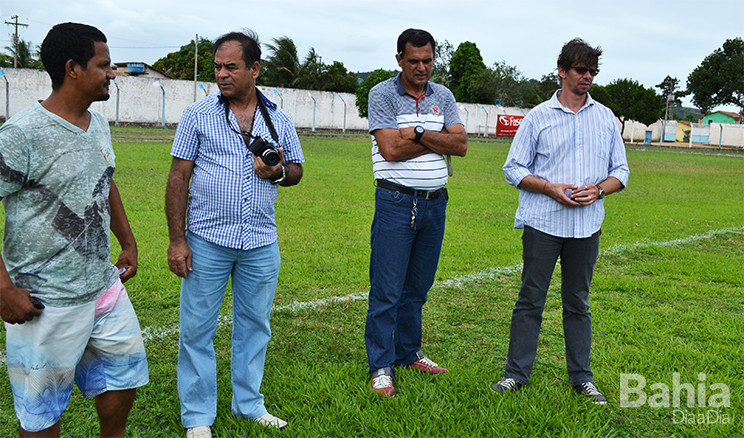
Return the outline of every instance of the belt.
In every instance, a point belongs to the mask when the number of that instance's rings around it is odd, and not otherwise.
[[[442,193],[446,193],[446,188],[443,188],[431,191],[414,189],[407,187],[388,182],[388,181],[380,179],[376,179],[376,186],[381,188],[396,191],[405,194],[429,200],[437,199]]]

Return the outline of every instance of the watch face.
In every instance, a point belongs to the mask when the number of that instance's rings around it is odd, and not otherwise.
[[[424,130],[424,128],[420,126],[416,126],[415,129],[415,133],[419,134],[423,134]]]

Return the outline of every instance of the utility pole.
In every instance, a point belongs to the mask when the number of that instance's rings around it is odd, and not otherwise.
[[[5,21],[5,24],[15,26],[15,31],[13,36],[14,54],[14,68],[17,68],[18,40],[19,42],[18,31],[18,26],[28,27],[28,24],[20,23],[18,21],[18,15],[12,15],[10,20],[16,20],[13,22]]]
[[[197,94],[197,79],[199,75],[198,72],[198,34],[196,34],[195,37],[195,49],[194,72],[194,102],[196,102]]]

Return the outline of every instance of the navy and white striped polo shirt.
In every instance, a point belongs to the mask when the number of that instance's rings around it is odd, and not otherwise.
[[[398,129],[417,126],[423,126],[426,130],[438,132],[455,124],[462,124],[454,97],[450,90],[439,84],[428,82],[423,96],[418,100],[406,92],[401,83],[399,74],[397,78],[392,78],[378,84],[370,90],[368,111],[369,117],[369,134],[378,129]],[[375,179],[384,179],[393,183],[411,188],[427,190],[439,189],[447,183],[448,174],[445,160],[442,155],[432,152],[412,159],[399,161],[386,161],[380,153],[374,135],[372,135],[372,159]]]

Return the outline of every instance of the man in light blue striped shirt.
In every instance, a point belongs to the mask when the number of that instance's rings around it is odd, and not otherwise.
[[[266,98],[254,85],[260,70],[260,46],[257,35],[248,31],[227,33],[215,42],[215,76],[220,92],[191,105],[183,113],[172,148],[173,161],[166,194],[166,203],[170,240],[168,251],[169,269],[182,278],[180,310],[180,329],[178,370],[178,389],[181,406],[181,419],[188,438],[211,438],[210,427],[215,420],[217,401],[216,362],[213,344],[219,312],[228,279],[232,280],[233,319],[232,354],[233,416],[251,419],[265,426],[284,428],[288,423],[268,413],[260,389],[267,345],[271,337],[270,314],[278,278],[280,263],[274,208],[279,186],[297,185],[302,177],[303,153],[292,121],[286,113]],[[272,165],[266,155],[256,156],[246,147],[260,141],[278,144],[278,162]],[[185,226],[188,205],[188,231]]]
[[[558,59],[558,71],[563,85],[549,101],[535,107],[524,119],[515,137],[503,169],[508,183],[520,189],[519,204],[515,217],[515,228],[523,228],[523,267],[522,284],[512,315],[509,350],[504,378],[493,386],[500,393],[518,389],[527,383],[535,360],[543,310],[550,281],[557,259],[561,258],[563,318],[568,376],[573,387],[597,404],[606,404],[606,399],[595,387],[590,366],[591,326],[588,298],[593,271],[598,253],[601,228],[604,217],[604,196],[625,189],[629,173],[624,144],[613,114],[608,108],[592,99],[588,91],[598,70],[601,49],[592,47],[577,38],[565,44]]]

